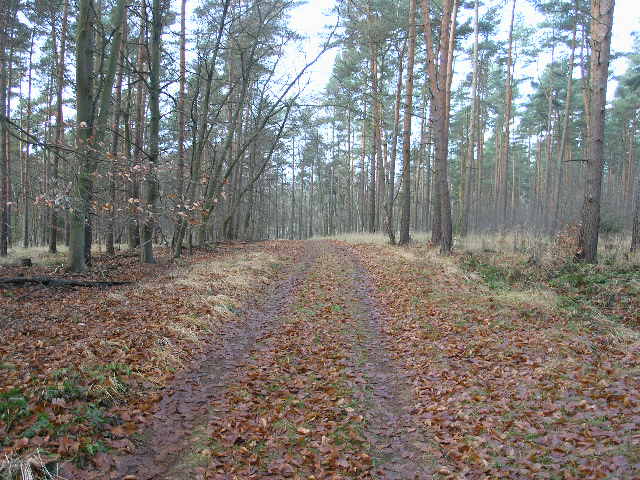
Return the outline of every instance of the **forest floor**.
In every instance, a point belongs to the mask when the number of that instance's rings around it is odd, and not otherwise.
[[[559,479],[640,478],[640,336],[633,321],[633,302],[616,311],[623,316],[595,322],[557,306],[558,291],[550,284],[496,283],[495,268],[477,256],[439,257],[426,246],[397,247],[332,241],[282,242],[225,245],[213,252],[198,252],[181,263],[141,268],[123,258],[99,258],[92,279],[104,263],[112,266],[107,279],[135,278],[137,284],[104,289],[24,287],[0,290],[0,446],[7,459],[0,463],[0,479],[11,478],[9,471],[29,462],[35,472],[43,463],[50,471],[61,464],[60,478],[177,479],[298,479],[555,478]],[[580,304],[580,280],[576,290],[562,294]],[[136,271],[127,277],[127,265]]]

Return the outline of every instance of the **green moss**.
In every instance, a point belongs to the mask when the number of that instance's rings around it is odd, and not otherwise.
[[[20,389],[15,388],[0,394],[0,421],[4,422],[7,426],[7,430],[10,430],[16,421],[29,415],[30,411],[27,398]]]

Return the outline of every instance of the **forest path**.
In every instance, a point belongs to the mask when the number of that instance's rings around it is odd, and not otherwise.
[[[118,475],[139,479],[240,478],[319,478],[368,478],[399,479],[430,478],[433,466],[426,454],[425,437],[412,417],[409,385],[390,356],[381,326],[383,317],[374,299],[374,289],[367,273],[351,249],[328,242],[307,242],[305,259],[284,280],[273,287],[263,304],[249,310],[241,322],[223,336],[219,345],[212,345],[198,370],[186,373],[176,380],[176,387],[162,400],[143,447],[135,454],[120,461]]]
[[[133,455],[120,457],[114,479],[128,476],[137,480],[166,478],[193,478],[191,473],[187,471],[189,451],[202,435],[203,418],[207,416],[208,406],[214,399],[223,395],[228,384],[241,373],[243,365],[258,339],[274,327],[273,318],[278,316],[290,302],[295,292],[314,260],[314,252],[309,251],[282,279],[274,284],[264,295],[265,300],[254,299],[235,323],[228,323],[195,363],[195,368],[188,369],[177,376],[160,401],[154,415],[154,419],[143,434],[142,444]]]
[[[230,245],[192,257],[178,267],[142,272],[139,285],[116,288],[101,296],[82,288],[44,295],[26,288],[12,290],[10,295],[31,296],[22,309],[34,317],[19,328],[8,327],[5,345],[0,342],[0,393],[18,386],[4,412],[15,403],[27,404],[11,428],[8,444],[0,417],[0,436],[6,451],[26,454],[36,448],[59,454],[65,479],[198,479],[497,478],[640,478],[640,338],[638,331],[615,322],[584,319],[555,304],[559,299],[543,291],[494,288],[464,266],[465,256],[443,258],[427,245],[348,244],[336,241],[275,241]]]
[[[341,245],[337,251],[351,277],[351,283],[347,290],[352,297],[351,310],[355,328],[353,342],[355,370],[363,381],[359,386],[358,395],[366,409],[364,410],[367,438],[371,443],[372,450],[377,466],[373,472],[375,477],[387,479],[421,479],[432,478],[436,464],[429,444],[430,434],[423,429],[412,413],[415,404],[408,375],[391,355],[390,339],[384,331],[384,325],[388,320],[376,297],[375,286],[368,272],[352,249]]]

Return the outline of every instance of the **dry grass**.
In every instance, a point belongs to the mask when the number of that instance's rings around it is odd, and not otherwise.
[[[164,371],[173,371],[182,367],[184,363],[181,358],[181,351],[168,337],[161,337],[156,340],[154,347],[150,350],[153,356],[153,364]]]
[[[252,287],[259,283],[268,282],[267,275],[277,260],[274,256],[263,252],[249,252],[241,257],[229,257],[210,262],[205,262],[194,265],[183,277],[175,282],[179,285],[188,287],[200,292],[207,290],[203,286],[208,285],[212,279],[220,280],[226,284],[240,288]]]
[[[237,317],[236,310],[244,303],[247,293],[269,282],[269,276],[278,260],[275,256],[265,252],[245,252],[241,255],[218,257],[195,264],[175,275],[175,285],[189,291],[184,294],[185,302],[193,307],[194,313],[159,320],[171,335],[177,339],[198,345],[203,342],[204,335],[215,331],[223,322],[232,321]],[[153,348],[156,365],[162,368],[181,368],[184,363],[181,358],[179,349],[167,338],[162,337]],[[157,282],[152,280],[143,284],[141,290],[158,288]],[[205,307],[213,313],[196,313]]]
[[[217,295],[210,296],[206,298],[207,302],[213,305],[221,305],[225,307],[230,310],[238,309],[240,305],[239,301],[228,296],[223,294],[219,294]]]
[[[198,329],[192,328],[191,326],[179,323],[168,324],[167,328],[174,333],[176,337],[195,343],[199,341],[199,333]]]
[[[63,264],[67,261],[68,251],[68,247],[64,245],[58,245],[58,251],[55,255],[48,252],[48,247],[42,246],[25,248],[19,247],[10,248],[7,257],[0,257],[0,266],[4,265],[8,266],[18,264],[21,259],[29,257],[34,265],[47,266],[51,266]],[[104,245],[94,244],[92,250],[92,254],[101,254],[105,253]],[[127,250],[127,245],[120,244],[115,246],[117,252],[122,252]]]
[[[23,248],[19,247],[10,249],[7,257],[0,257],[0,266],[2,265],[6,266],[19,264],[20,259],[27,258],[31,258],[33,264],[37,265],[48,266],[63,263],[66,259],[68,251],[67,247],[63,246],[60,246],[56,254],[50,254],[47,247],[39,247]]]
[[[321,236],[315,237],[311,240],[336,240],[358,245],[371,244],[384,245],[389,243],[388,235],[381,233],[346,233],[332,236],[324,237]],[[422,232],[414,232],[411,236],[413,243],[427,243],[430,239],[430,234]]]
[[[213,326],[218,322],[214,322],[211,318],[200,315],[194,314],[187,315],[180,315],[174,320],[177,324],[178,322],[186,328],[191,330],[202,331],[208,332],[213,331]]]
[[[51,467],[50,460],[47,455],[42,452],[39,449],[27,455],[0,458],[0,480],[67,480],[55,471],[55,467]]]
[[[511,231],[513,232],[499,233],[472,234],[462,238],[455,238],[454,248],[459,251],[475,253],[489,253],[510,254],[525,259],[532,259],[543,264],[553,264],[571,259],[575,252],[574,231],[561,232],[553,237],[522,231]],[[640,251],[629,254],[630,238],[629,234],[601,234],[599,242],[598,255],[601,263],[613,266],[640,266]]]
[[[599,245],[599,264],[594,266],[573,264],[575,244],[572,232],[562,233],[553,238],[540,238],[520,232],[514,232],[506,235],[472,235],[460,242],[460,248],[465,254],[458,257],[461,264],[477,265],[478,272],[484,271],[484,276],[500,278],[492,289],[492,293],[502,301],[517,306],[530,305],[553,313],[567,320],[577,339],[587,332],[597,332],[607,343],[628,349],[640,348],[640,334],[636,324],[626,322],[637,315],[632,287],[639,284],[640,278],[635,274],[640,266],[640,253],[629,254],[630,237],[621,234],[601,235]]]
[[[455,248],[460,250],[476,252],[485,252],[489,251],[498,252],[529,252],[544,251],[551,242],[550,238],[534,234],[517,231],[501,233],[471,234],[464,237],[455,237]]]
[[[339,240],[358,245],[386,245],[386,251],[390,254],[415,264],[422,262],[437,266],[442,274],[464,279],[468,284],[475,285],[483,295],[489,295],[507,308],[545,311],[552,315],[567,316],[567,312],[561,304],[559,293],[548,284],[548,279],[554,277],[563,266],[572,261],[575,250],[575,232],[570,230],[551,237],[520,231],[468,235],[464,238],[454,238],[454,256],[440,256],[436,248],[428,248],[429,233],[413,234],[414,243],[407,247],[390,246],[385,234],[345,234],[321,239]],[[640,333],[635,329],[609,318],[597,307],[587,316],[573,315],[571,321],[576,333],[596,330],[612,344],[624,345],[628,348],[640,348]],[[629,254],[630,237],[625,234],[607,234],[600,237],[599,252],[600,265],[595,267],[598,272],[615,274],[616,269],[632,269],[640,267],[640,252]],[[465,258],[472,258],[497,269],[504,278],[504,286],[500,288],[487,284],[480,273],[464,266]]]
[[[500,292],[496,295],[499,298],[505,303],[520,308],[525,308],[530,306],[540,308],[546,308],[554,310],[558,302],[556,293],[550,290],[536,289],[528,289],[524,290],[508,290]]]
[[[516,230],[502,233],[477,233],[468,235],[464,237],[454,237],[454,251],[477,253],[491,253],[512,254],[526,259],[531,258],[543,263],[557,263],[558,257],[572,254],[572,231],[562,232],[556,236],[552,237],[522,230]],[[601,262],[611,265],[640,265],[640,251],[633,254],[629,254],[630,237],[628,233],[601,234],[598,253]],[[372,244],[381,245],[390,244],[387,235],[383,233],[347,233],[326,237],[314,237],[313,240],[336,240],[358,245]],[[427,244],[430,240],[430,232],[412,232],[412,244]]]

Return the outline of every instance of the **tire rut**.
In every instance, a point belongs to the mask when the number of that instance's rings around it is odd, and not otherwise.
[[[356,301],[353,309],[356,323],[352,369],[367,382],[358,385],[359,394],[366,409],[363,413],[366,421],[366,436],[371,445],[373,456],[376,460],[376,466],[372,473],[375,477],[391,480],[429,479],[433,477],[435,466],[430,456],[426,453],[429,449],[429,434],[421,428],[412,412],[413,406],[411,384],[408,375],[404,375],[390,354],[389,340],[383,330],[384,317],[381,309],[377,303],[374,285],[367,271],[355,254],[346,246],[334,246],[337,253],[352,265],[352,278],[353,294]]]
[[[295,291],[303,282],[317,256],[315,250],[307,247],[302,259],[293,267],[284,279],[275,283],[262,297],[266,301],[254,300],[250,307],[244,309],[238,321],[226,325],[224,332],[219,333],[199,359],[195,360],[190,368],[177,375],[158,404],[152,420],[143,435],[144,441],[132,455],[118,457],[116,473],[110,477],[119,479],[127,477],[138,480],[173,480],[194,478],[192,468],[185,459],[193,448],[194,433],[206,426],[210,405],[225,392],[226,386],[242,373],[242,367],[258,340],[278,326],[277,320],[295,297]]]

